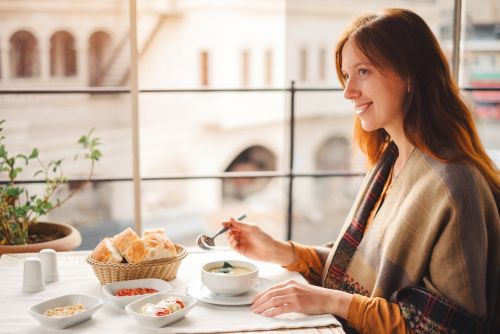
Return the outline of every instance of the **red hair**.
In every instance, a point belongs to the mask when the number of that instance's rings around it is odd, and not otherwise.
[[[404,104],[403,130],[409,142],[423,152],[440,161],[447,162],[466,161],[476,166],[485,178],[498,202],[500,195],[500,180],[498,170],[486,153],[479,138],[470,109],[462,99],[458,87],[452,79],[447,60],[430,28],[420,16],[406,9],[386,9],[380,14],[368,14],[357,18],[342,36],[337,44],[335,52],[337,73],[340,83],[345,87],[345,82],[342,73],[342,50],[347,41],[351,41],[378,69],[390,68],[403,78],[409,80],[411,87]],[[367,158],[370,167],[377,161],[390,139],[388,133],[383,129],[368,132],[362,129],[358,116],[355,122],[354,139]]]

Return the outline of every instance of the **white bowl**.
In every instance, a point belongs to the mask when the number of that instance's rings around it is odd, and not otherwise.
[[[148,296],[129,304],[125,307],[126,312],[141,325],[146,327],[159,328],[171,324],[184,318],[189,311],[194,307],[197,302],[195,298],[188,296],[169,293],[160,293]],[[186,306],[180,310],[164,316],[151,316],[142,314],[141,311],[142,306],[148,303],[157,304],[163,299],[167,298],[170,297],[177,297],[182,299]]]
[[[151,278],[147,279],[139,279],[122,281],[105,284],[102,288],[103,292],[107,300],[112,302],[119,307],[124,308],[127,304],[145,297],[152,294],[148,294],[129,296],[115,296],[115,294],[119,289],[128,288],[150,288],[154,289],[158,291],[158,293],[167,292],[172,289],[170,284],[160,279]]]
[[[41,323],[45,327],[53,329],[63,329],[78,324],[87,320],[102,306],[102,301],[98,298],[86,295],[76,294],[70,294],[48,300],[33,306],[29,309],[29,314]],[[57,307],[62,307],[77,304],[83,304],[86,310],[67,317],[59,318],[50,317],[43,314],[48,310]]]
[[[233,260],[226,260],[228,261],[221,261],[209,262],[202,266],[201,273],[201,280],[204,286],[216,293],[222,295],[231,296],[240,295],[245,293],[252,289],[257,282],[258,276],[258,270],[257,266],[249,262]],[[209,272],[210,270],[222,267],[225,262],[229,263],[232,267],[242,267],[248,269],[250,272],[236,275],[231,275]]]

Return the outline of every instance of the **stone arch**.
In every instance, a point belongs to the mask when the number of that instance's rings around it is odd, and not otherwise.
[[[225,172],[241,172],[264,171],[271,171],[276,170],[276,157],[274,153],[266,147],[258,145],[254,145],[247,148],[240,152],[229,164],[225,169]],[[271,179],[242,177],[240,178],[224,179],[222,182],[222,192],[223,198],[232,198],[241,200],[252,194],[256,193],[264,189]]]
[[[10,43],[10,72],[12,77],[17,78],[23,78],[36,77],[40,74],[38,42],[36,38],[31,32],[24,30],[19,30],[12,35],[9,41]]]
[[[50,40],[50,70],[51,76],[57,76],[61,77],[70,76],[75,76],[77,71],[76,57],[75,40],[72,34],[66,31],[57,31],[52,36]]]
[[[349,140],[342,136],[331,136],[322,142],[322,143],[318,148],[315,155],[315,166],[316,170],[320,171],[333,170],[347,170],[349,167],[350,145]]]

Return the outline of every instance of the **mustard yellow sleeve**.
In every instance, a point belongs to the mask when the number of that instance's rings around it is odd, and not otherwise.
[[[291,264],[287,266],[283,266],[288,270],[298,272],[303,275],[306,280],[311,284],[320,285],[323,268],[323,264],[315,248],[310,246],[306,246],[295,242],[289,241],[293,248],[295,253],[295,261]]]
[[[400,334],[413,333],[407,326],[399,305],[395,303],[391,303],[385,299],[381,298],[372,298],[354,294],[349,306],[347,318],[348,325],[356,330],[360,333],[389,333]]]

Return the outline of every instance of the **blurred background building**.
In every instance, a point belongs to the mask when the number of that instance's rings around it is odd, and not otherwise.
[[[454,1],[444,0],[329,0],[0,0],[0,119],[6,119],[3,132],[10,150],[27,153],[37,146],[44,162],[64,157],[64,171],[72,179],[66,192],[86,173],[86,164],[73,162],[77,138],[93,128],[102,141],[103,160],[97,165],[96,182],[46,219],[74,224],[83,234],[83,249],[93,248],[100,239],[113,234],[128,226],[144,228],[165,227],[170,238],[186,245],[194,245],[196,235],[202,232],[215,233],[221,220],[245,211],[250,219],[278,238],[292,237],[304,243],[323,243],[336,238],[364,173],[362,157],[352,144],[353,109],[343,98],[334,69],[333,51],[337,38],[354,18],[363,13],[389,7],[409,8],[420,14],[432,28],[451,62],[453,50]],[[460,24],[462,32],[458,81],[464,95],[473,108],[482,140],[493,158],[500,162],[500,5],[497,0],[464,2]],[[134,222],[133,156],[139,155],[141,172],[141,222]],[[132,28],[137,27],[137,57],[131,55]],[[133,126],[138,126],[140,150],[132,149]],[[294,142],[290,141],[292,97],[294,110]],[[138,66],[137,93],[130,71]],[[23,178],[32,179],[34,168],[25,170]],[[43,185],[29,184],[33,191],[43,190]],[[139,112],[139,124],[134,124],[132,114]],[[290,169],[291,144],[293,148],[293,170]],[[288,195],[291,177],[293,182],[292,197]],[[136,111],[132,101],[136,96],[139,102]],[[288,210],[290,200],[293,207],[289,218]]]

